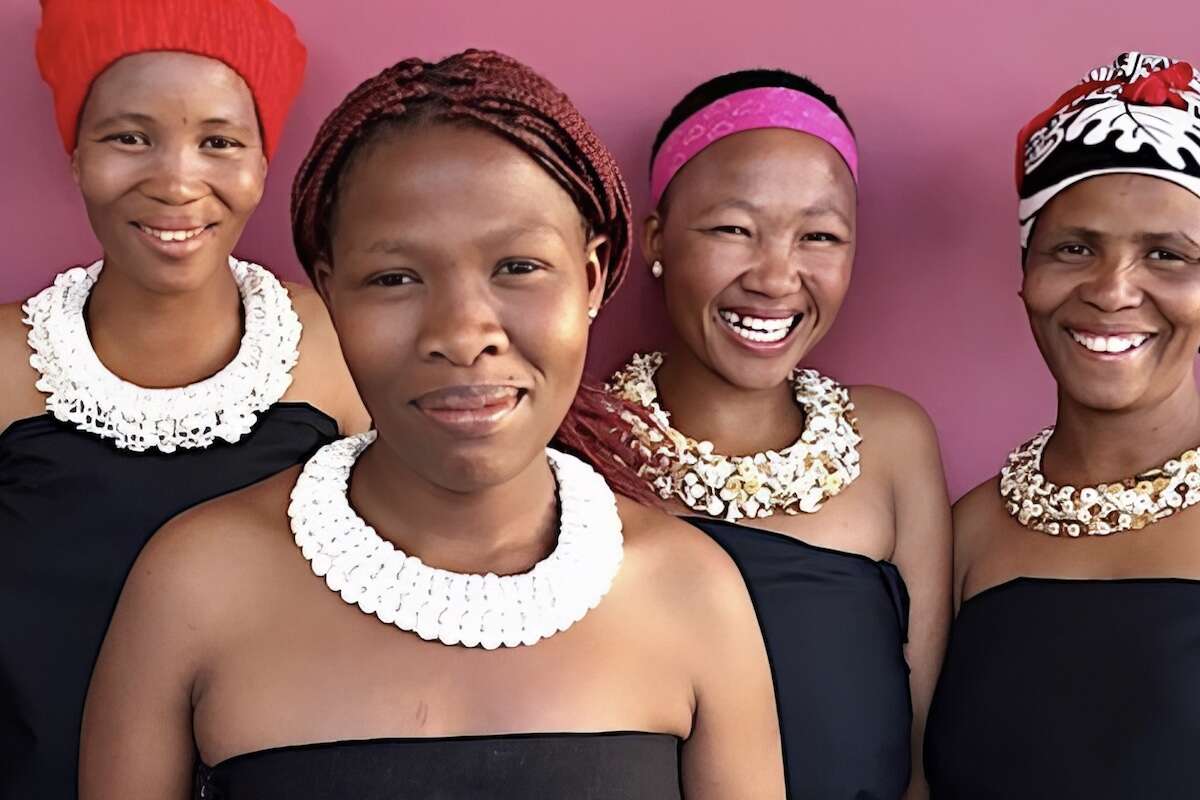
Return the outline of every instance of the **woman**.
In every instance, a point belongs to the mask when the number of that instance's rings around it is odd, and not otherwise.
[[[1200,767],[1192,752],[1200,731],[1200,699],[1194,690],[1200,643],[1200,518],[1189,508],[1200,500],[1200,395],[1196,388],[1195,358],[1200,336],[1200,73],[1184,62],[1128,52],[1091,73],[1021,131],[1017,155],[1024,276],[1022,294],[1035,340],[1059,388],[1056,423],[1013,451],[1000,474],[961,499],[955,508],[957,596],[963,599],[930,721],[927,755],[931,784],[938,799],[1194,797],[1200,792]]]
[[[279,140],[286,111],[301,82],[305,53],[288,18],[264,0],[235,0],[220,3],[45,0],[37,48],[42,73],[54,91],[57,120],[104,260],[59,274],[52,285],[23,304],[0,307],[0,541],[9,564],[0,599],[0,797],[74,797],[80,720],[89,677],[125,575],[148,536],[172,516],[194,504],[260,479],[301,461],[341,430],[358,431],[367,425],[323,307],[313,291],[280,284],[267,270],[230,256],[243,228],[261,198],[268,160]]]
[[[618,284],[628,261],[628,199],[613,159],[565,96],[530,69],[500,54],[468,51],[440,62],[404,61],[359,86],[325,122],[295,184],[292,221],[299,254],[329,307],[352,373],[378,431],[331,443],[305,465],[170,522],[144,551],[126,586],[93,679],[83,731],[81,789],[86,798],[187,798],[195,753],[199,753],[202,797],[240,798],[545,797],[648,798],[782,798],[782,770],[768,666],[751,605],[735,568],[714,545],[665,516],[613,495],[601,472],[547,443],[556,438],[610,474],[622,441],[592,437],[605,402],[599,390],[580,389],[589,320]]]
[[[639,355],[611,381],[613,392],[646,408],[655,424],[630,418],[642,444],[658,461],[640,474],[676,512],[711,535],[738,563],[749,585],[772,663],[790,792],[800,798],[899,798],[912,784],[912,798],[923,792],[919,745],[949,621],[951,561],[948,506],[934,430],[922,409],[905,397],[875,386],[848,387],[797,365],[829,329],[846,294],[855,250],[858,161],[854,137],[836,100],[806,79],[777,69],[724,74],[695,88],[672,110],[655,140],[651,162],[651,194],[655,207],[643,228],[643,250],[654,276],[661,279],[673,332],[666,354]],[[911,623],[905,583],[911,588]]]

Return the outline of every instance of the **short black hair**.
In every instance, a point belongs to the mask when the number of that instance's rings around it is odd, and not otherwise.
[[[809,79],[782,69],[760,69],[734,71],[715,77],[695,87],[680,101],[676,104],[662,124],[652,146],[650,159],[652,163],[667,137],[687,119],[708,105],[726,96],[745,90],[761,88],[786,88],[804,93],[824,104],[831,110],[853,131],[848,119],[835,98]]]

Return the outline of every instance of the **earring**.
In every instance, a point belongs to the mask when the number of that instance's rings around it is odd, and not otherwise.
[[[589,308],[587,313],[590,321],[596,319],[598,312],[598,308]]]
[[[655,260],[651,267],[651,273],[654,278],[661,278],[663,271],[663,267],[660,260]]]

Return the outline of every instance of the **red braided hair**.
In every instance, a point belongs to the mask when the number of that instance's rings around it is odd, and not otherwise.
[[[509,141],[531,156],[568,192],[588,226],[589,234],[607,236],[608,267],[602,303],[608,300],[624,278],[630,257],[631,209],[628,191],[613,157],[565,94],[524,64],[497,52],[468,50],[434,63],[411,58],[388,68],[356,87],[323,123],[296,176],[291,201],[293,237],[298,257],[311,279],[317,262],[331,263],[331,222],[340,180],[350,158],[383,126],[447,123],[472,123]],[[623,414],[631,413],[646,418],[644,410],[585,383],[579,388],[554,442],[589,460],[616,491],[642,501],[657,502],[655,494],[639,476],[648,456],[631,439]]]

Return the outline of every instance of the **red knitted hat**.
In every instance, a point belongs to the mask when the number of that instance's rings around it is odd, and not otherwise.
[[[244,79],[254,98],[264,137],[264,151],[269,159],[279,141],[285,117],[301,85],[307,56],[290,18],[267,0],[42,0],[42,23],[36,39],[36,55],[41,75],[53,91],[57,123],[68,154],[75,150],[79,115],[94,79],[121,57],[144,52],[176,50],[223,61]]]

